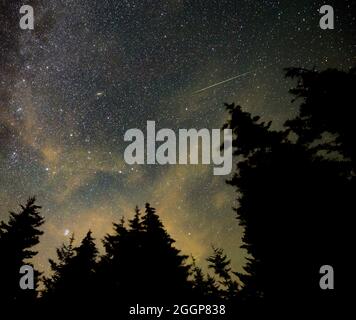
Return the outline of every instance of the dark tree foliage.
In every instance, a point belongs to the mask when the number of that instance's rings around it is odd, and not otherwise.
[[[334,70],[319,72],[300,69],[289,69],[286,76],[298,78],[297,87],[290,92],[302,100],[299,115],[294,119],[286,122],[285,129],[280,131],[270,130],[271,123],[266,124],[258,117],[253,117],[239,106],[226,105],[231,117],[226,126],[232,129],[234,135],[233,148],[238,161],[236,172],[229,183],[237,188],[239,205],[236,210],[240,224],[244,227],[243,246],[252,257],[248,259],[245,269],[247,273],[239,276],[243,283],[242,298],[250,301],[262,299],[271,306],[288,303],[301,306],[309,304],[315,306],[324,304],[334,298],[335,291],[322,291],[319,286],[319,270],[322,265],[331,264],[339,276],[339,288],[346,284],[347,265],[351,247],[354,238],[349,227],[355,208],[355,168],[354,164],[355,148],[355,107],[354,89],[356,83],[354,69],[347,73]]]
[[[223,300],[227,301],[231,301],[233,299],[237,296],[239,291],[239,287],[238,283],[234,278],[236,277],[236,273],[232,271],[231,266],[231,261],[224,252],[224,250],[220,248],[213,247],[213,254],[206,259],[209,263],[208,267],[214,271],[214,273],[218,278],[218,284],[220,285],[219,292],[219,296],[223,298]]]
[[[189,276],[190,266],[184,263],[189,256],[182,255],[178,249],[173,246],[175,240],[172,239],[164,228],[159,216],[155,213],[155,209],[146,204],[145,214],[142,219],[142,224],[145,231],[143,244],[147,261],[147,262],[153,259],[156,263],[146,263],[147,269],[145,271],[154,276],[149,279],[148,285],[155,286],[158,292],[157,299],[162,301],[166,300],[167,302],[180,301],[186,297],[188,293],[189,287],[187,280],[188,276]],[[158,282],[154,280],[155,278],[160,280]]]
[[[8,223],[0,222],[0,258],[1,256],[0,267],[1,282],[0,289],[0,301],[6,306],[10,308],[22,305],[31,305],[36,297],[36,292],[32,290],[22,290],[19,285],[20,275],[19,271],[22,266],[30,264],[30,260],[38,253],[32,248],[39,243],[39,237],[44,233],[39,229],[44,222],[44,218],[39,213],[40,206],[35,205],[35,198],[30,198],[25,206],[21,206],[21,211],[17,213],[10,212],[10,217]],[[36,280],[40,273],[35,272]]]
[[[296,118],[286,122],[286,127],[296,133],[300,143],[309,147],[314,147],[316,151],[324,150],[328,153],[337,152],[341,154],[344,159],[351,161],[354,171],[356,163],[356,151],[355,142],[356,132],[355,119],[356,115],[354,91],[356,87],[356,68],[352,69],[348,72],[344,72],[332,69],[321,72],[296,68],[287,69],[286,76],[292,78],[296,78],[298,82],[297,86],[289,91],[295,96],[295,100],[301,99],[300,112]]]
[[[197,266],[193,256],[192,272],[192,276],[193,280],[192,280],[194,296],[197,300],[203,303],[208,303],[215,302],[220,300],[220,294],[219,287],[214,278],[209,274],[204,274],[204,273],[201,267]]]
[[[61,248],[57,249],[57,261],[49,260],[53,274],[50,278],[44,278],[45,289],[43,293],[43,300],[49,307],[69,305],[75,301],[75,308],[79,310],[85,309],[89,313],[94,302],[95,297],[94,286],[94,276],[97,264],[96,260],[98,252],[90,230],[83,239],[78,247],[73,247],[74,236],[71,237],[68,245],[63,244]]]
[[[154,208],[147,204],[143,216],[137,206],[133,218],[126,223],[124,219],[114,225],[114,234],[106,235],[103,241],[105,252],[98,261],[98,251],[90,230],[78,246],[74,246],[74,234],[67,243],[56,249],[57,259],[49,259],[51,275],[42,278],[43,286],[40,299],[36,298],[38,290],[23,291],[19,289],[19,269],[29,259],[33,258],[37,252],[29,249],[39,242],[38,238],[43,233],[37,229],[43,224],[43,219],[38,212],[39,207],[34,204],[35,199],[30,199],[20,213],[11,213],[9,223],[2,222],[0,228],[0,245],[1,253],[7,263],[0,263],[1,271],[8,275],[3,282],[1,297],[10,307],[21,306],[25,315],[49,316],[55,309],[57,316],[65,317],[70,310],[71,314],[89,317],[100,314],[108,316],[114,314],[125,318],[128,313],[128,307],[138,304],[147,305],[147,304],[158,305],[182,303],[207,303],[212,304],[233,302],[237,295],[238,284],[232,277],[233,273],[230,267],[230,261],[221,249],[215,249],[209,260],[214,275],[206,274],[197,266],[193,257],[193,265],[187,264],[187,256],[183,255],[174,245],[175,241],[168,234]]]
[[[188,297],[191,293],[191,284],[188,279],[190,272],[190,265],[186,264],[187,256],[181,255],[179,250],[173,246],[174,240],[169,236],[155,210],[146,203],[145,215],[141,215],[140,211],[137,207],[133,219],[129,220],[127,228],[123,219],[119,224],[114,224],[114,234],[105,236],[104,247],[106,252],[99,263],[98,274],[99,291],[103,292],[102,303],[110,305],[113,299],[119,299],[124,306],[139,303],[174,303]],[[123,306],[123,312],[128,312]]]
[[[60,295],[65,289],[64,284],[64,280],[66,277],[67,270],[75,254],[73,245],[74,241],[74,235],[72,235],[69,240],[69,244],[62,244],[61,248],[56,248],[57,260],[49,259],[49,261],[52,273],[52,277],[44,277],[43,281],[45,286],[45,289],[43,295],[45,300],[54,300],[56,295]]]

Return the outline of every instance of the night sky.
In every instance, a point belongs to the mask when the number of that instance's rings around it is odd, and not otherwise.
[[[48,269],[47,258],[55,256],[55,250],[73,231],[78,242],[90,228],[100,247],[100,240],[122,216],[132,217],[136,205],[143,207],[146,201],[156,208],[169,232],[185,254],[193,254],[201,265],[211,251],[211,245],[223,247],[231,258],[235,269],[240,272],[245,261],[245,253],[240,249],[242,232],[232,209],[236,204],[236,192],[224,182],[228,177],[213,175],[212,165],[130,166],[124,163],[123,153],[128,143],[123,140],[126,129],[137,128],[145,131],[147,120],[155,120],[157,128],[170,128],[176,131],[180,128],[221,128],[227,117],[223,102],[236,102],[252,113],[274,121],[274,128],[279,128],[287,118],[295,114],[298,105],[290,103],[291,97],[288,93],[294,82],[284,79],[283,67],[299,67],[323,69],[331,67],[347,70],[355,64],[356,51],[354,1],[323,1],[211,0],[203,1],[165,0],[146,1],[118,0],[47,0],[33,2],[35,13],[35,31],[21,30],[13,34],[14,45],[2,42],[0,72],[0,220],[7,219],[9,210],[16,210],[30,195],[36,195],[46,221],[36,263],[41,272]],[[319,26],[319,8],[324,4],[334,5],[335,15],[335,30],[322,30]],[[245,76],[198,93],[194,92],[224,80],[248,72]],[[21,14],[12,22],[17,26]]]

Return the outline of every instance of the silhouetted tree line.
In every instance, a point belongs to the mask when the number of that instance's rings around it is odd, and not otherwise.
[[[45,277],[36,271],[36,290],[21,290],[18,284],[20,267],[29,262],[38,253],[32,249],[38,243],[44,221],[33,197],[16,213],[11,212],[9,221],[0,223],[0,304],[11,309],[40,310],[44,313],[74,310],[91,314],[104,311],[127,319],[128,306],[137,304],[156,305],[170,304],[225,303],[231,317],[246,311],[266,310],[266,305],[280,311],[282,306],[294,307],[293,312],[305,307],[329,309],[338,297],[342,298],[343,289],[350,283],[352,276],[350,263],[354,240],[352,223],[355,212],[355,178],[356,148],[355,103],[356,69],[345,72],[334,70],[319,72],[315,70],[288,69],[285,76],[297,79],[297,86],[290,92],[302,102],[295,119],[288,120],[280,130],[272,130],[272,122],[267,123],[245,111],[239,106],[232,104],[227,106],[230,117],[225,127],[234,130],[233,148],[237,163],[236,172],[228,183],[236,188],[238,196],[237,219],[244,228],[243,246],[249,254],[244,273],[237,273],[231,270],[230,260],[221,248],[214,248],[208,260],[210,272],[206,273],[197,265],[193,257],[191,261],[174,246],[174,241],[165,229],[154,208],[147,203],[143,214],[137,206],[134,217],[127,221],[123,219],[113,225],[113,232],[103,238],[104,252],[100,256],[90,230],[78,246],[74,246],[74,237],[57,249],[57,259],[49,260],[52,273]],[[324,291],[319,288],[319,270],[322,265],[332,265],[336,273],[335,290]],[[38,284],[41,280],[43,287],[39,296]]]
[[[222,249],[214,248],[212,254],[208,259],[213,275],[205,274],[194,262],[188,263],[188,256],[184,255],[173,245],[175,241],[168,234],[154,208],[147,204],[143,215],[137,206],[134,217],[126,222],[123,218],[119,223],[114,223],[114,232],[105,236],[103,240],[105,252],[100,257],[90,230],[78,246],[74,246],[74,235],[70,237],[69,242],[56,249],[57,259],[50,259],[51,275],[41,277],[38,271],[36,275],[36,283],[42,281],[44,289],[39,292],[32,290],[22,290],[19,286],[19,268],[37,253],[29,250],[39,242],[39,236],[43,233],[40,228],[44,221],[38,210],[39,206],[35,205],[35,198],[31,198],[19,213],[11,213],[10,221],[0,225],[0,251],[3,258],[0,265],[1,274],[6,274],[5,286],[1,286],[1,303],[13,310],[22,305],[26,310],[44,313],[56,310],[59,314],[64,306],[88,315],[96,313],[100,310],[105,313],[116,314],[126,319],[130,305],[170,305],[182,303],[228,303],[235,298],[238,292],[237,278],[231,270],[230,261]]]

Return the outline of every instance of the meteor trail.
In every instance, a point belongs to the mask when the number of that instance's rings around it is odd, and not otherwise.
[[[198,90],[192,93],[195,94],[196,94],[204,91],[209,89],[220,85],[233,80],[240,77],[244,76],[253,72],[254,71],[250,71],[246,72],[242,74],[238,75],[228,79],[214,84],[202,89]]]

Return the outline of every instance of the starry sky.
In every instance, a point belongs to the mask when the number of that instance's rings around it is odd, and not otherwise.
[[[266,120],[273,120],[274,128],[280,128],[284,121],[295,114],[298,105],[291,104],[288,90],[294,84],[283,77],[283,68],[291,66],[322,69],[331,67],[347,70],[356,64],[355,1],[332,1],[202,0],[47,0],[19,1],[1,0],[1,9],[11,5],[11,16],[1,25],[0,70],[0,219],[7,219],[9,210],[14,210],[31,195],[36,195],[46,222],[35,263],[41,271],[48,271],[48,258],[55,256],[55,249],[74,232],[78,242],[90,228],[100,247],[100,239],[113,228],[111,224],[122,216],[131,217],[135,206],[149,202],[156,208],[168,230],[184,253],[194,255],[202,266],[211,251],[211,245],[223,247],[231,258],[234,269],[241,272],[246,253],[240,248],[242,231],[231,208],[237,205],[235,191],[225,183],[226,177],[213,175],[210,165],[130,166],[124,163],[123,151],[128,144],[123,138],[127,129],[138,128],[144,131],[148,120],[155,120],[157,128],[209,128],[221,128],[227,117],[223,102],[235,102]],[[23,4],[33,4],[36,28],[32,31],[19,29],[19,7]],[[320,30],[318,9],[324,4],[334,5],[335,30]],[[201,92],[196,91],[224,80],[248,72],[245,76]]]

